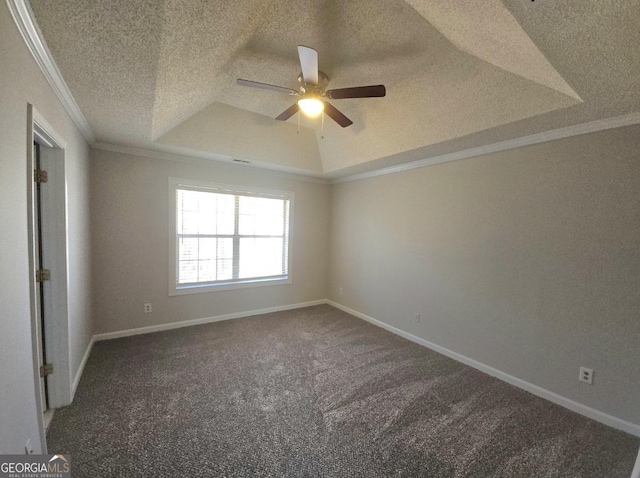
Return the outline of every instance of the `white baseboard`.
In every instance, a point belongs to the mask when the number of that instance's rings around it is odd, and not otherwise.
[[[513,376],[465,356],[435,344],[416,336],[333,301],[327,299],[326,303],[357,317],[387,330],[393,333],[474,368],[508,383],[584,416],[627,433],[640,437],[640,426],[605,413],[574,401],[526,381]],[[636,468],[640,467],[640,464],[636,463]]]
[[[73,382],[73,391],[74,395],[84,368],[94,343],[100,341],[186,327],[251,316],[324,304],[328,304],[400,336],[474,368],[524,390],[596,421],[633,435],[640,437],[640,425],[623,420],[569,399],[543,388],[440,346],[352,309],[328,299],[253,310],[191,320],[176,322],[94,335],[88,346],[80,366]],[[632,478],[640,478],[640,452],[638,457]]]
[[[638,453],[638,454],[633,471],[632,470],[631,478],[640,478],[640,449]]]
[[[295,309],[319,305],[327,303],[325,299],[313,301],[280,306],[233,313],[210,317],[189,320],[131,329],[94,335],[93,339],[95,342],[100,341],[162,331],[222,321],[275,312]]]
[[[95,342],[95,336],[93,336],[90,341],[87,347],[81,362],[76,373],[72,383],[71,397],[71,401],[73,401],[80,380],[86,364],[89,357],[92,349]]]

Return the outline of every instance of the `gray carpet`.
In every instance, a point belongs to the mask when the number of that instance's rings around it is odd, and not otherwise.
[[[640,440],[580,416],[328,306],[319,306],[97,343],[86,366],[73,404],[56,412],[48,434],[49,453],[71,453],[74,477],[567,477],[630,478]]]

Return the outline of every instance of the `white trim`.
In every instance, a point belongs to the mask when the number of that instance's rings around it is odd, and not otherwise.
[[[72,394],[71,398],[73,402],[78,385],[87,362],[94,345],[95,341],[95,336],[93,336],[90,341],[86,349],[80,364],[73,380],[72,387]]]
[[[634,468],[631,475],[631,478],[640,478],[640,448],[638,454]]]
[[[34,127],[34,138],[43,141],[48,147],[53,148],[67,149],[67,144],[58,134],[55,130],[38,111],[32,107],[32,112]]]
[[[107,333],[98,334],[93,337],[94,342],[157,332],[216,322],[229,320],[282,311],[290,310],[325,304],[328,302],[324,299],[300,303],[292,304],[225,314],[216,316],[157,325]]]
[[[126,146],[103,142],[99,142],[92,145],[93,149],[155,159],[207,166],[222,167],[236,171],[241,170],[251,174],[268,175],[274,177],[323,184],[330,184],[332,180],[318,176],[296,171],[291,168],[263,163],[258,163],[255,161],[250,161],[251,164],[238,164],[232,161],[235,157],[218,155],[213,153],[206,153],[190,152],[178,153],[162,151]]]
[[[232,279],[230,282],[214,284],[209,283],[184,285],[179,287],[171,281],[169,283],[169,290],[168,295],[172,297],[177,296],[189,295],[203,293],[207,293],[263,287],[289,285],[293,283],[291,273],[287,276],[283,276],[275,278],[262,278],[247,280],[238,279],[235,283]],[[175,258],[175,252],[170,259],[172,265]],[[172,277],[175,277],[175,265],[172,272]],[[175,249],[175,241],[173,241],[174,247]]]
[[[216,316],[144,327],[94,335],[74,381],[74,391],[80,379],[81,374],[94,342],[144,334],[246,317],[325,304],[328,304],[349,314],[369,322],[386,330],[478,370],[584,416],[627,433],[640,437],[640,426],[605,413],[561,396],[555,393],[491,367],[428,341],[328,299],[307,302],[227,314]],[[640,478],[640,452],[631,478]]]
[[[437,164],[484,155],[557,140],[611,129],[640,124],[640,112],[598,120],[543,132],[455,152],[432,157],[399,165],[333,179],[333,184],[353,181],[425,167]]]
[[[462,159],[467,159],[479,156],[562,139],[612,129],[640,124],[640,112],[628,114],[565,127],[468,149],[431,157],[394,166],[346,176],[331,178],[331,172],[313,176],[302,173],[281,171],[278,167],[261,163],[253,168],[252,173],[268,174],[277,177],[324,184],[338,184],[416,169]],[[209,153],[198,153],[184,152],[183,154],[164,152],[100,142],[92,145],[95,149],[157,159],[194,164],[223,166],[232,169],[247,169],[247,166],[238,165],[230,162],[233,158]]]
[[[47,378],[49,407],[54,408],[69,405],[72,398],[69,334],[69,314],[68,310],[69,296],[67,208],[66,159],[66,144],[61,137],[36,109],[29,103],[28,108],[31,112],[31,130],[33,139],[44,139],[46,144],[41,144],[41,157],[42,165],[49,173],[48,187],[42,189],[42,199],[46,212],[42,223],[47,259],[46,264],[51,270],[51,281],[46,283],[44,299],[48,313],[44,333],[47,352],[47,361],[54,364],[56,372]],[[34,161],[30,153],[30,161]]]
[[[536,385],[513,376],[465,356],[440,346],[352,309],[328,299],[326,303],[402,337],[483,372],[563,407],[599,422],[630,434],[640,437],[640,425],[623,420],[564,397]]]
[[[67,205],[65,143],[57,133],[32,104],[27,103],[27,146],[26,150],[27,180],[29,268],[30,277],[29,285],[32,331],[32,345],[34,360],[34,374],[38,407],[42,411],[43,400],[39,372],[42,356],[41,349],[43,336],[47,351],[46,361],[54,364],[55,373],[45,379],[48,387],[48,405],[51,409],[70,404],[72,398],[69,334],[68,291],[68,256]],[[33,144],[35,140],[43,141],[40,146],[40,156],[42,167],[47,170],[49,175],[47,187],[41,190],[41,195],[43,207],[42,224],[45,258],[44,266],[51,270],[51,280],[46,282],[41,302],[35,277],[37,245],[36,232],[36,193],[33,179],[34,161]],[[42,413],[38,413],[38,423],[41,434],[42,453],[46,453],[46,441]],[[43,331],[39,331],[41,305],[46,308],[46,312]]]
[[[47,80],[76,125],[87,141],[97,149],[175,161],[185,161],[197,159],[209,162],[213,160],[227,166],[244,167],[229,162],[234,158],[215,154],[185,151],[175,154],[138,148],[134,148],[106,143],[96,143],[94,134],[66,84],[46,44],[29,5],[26,0],[6,0],[15,23],[27,46]],[[265,170],[275,175],[283,175],[292,179],[322,183],[341,183],[409,170],[461,159],[467,159],[473,157],[600,131],[632,125],[640,124],[640,112],[628,114],[565,127],[473,148],[367,172],[330,179],[330,173],[319,173],[315,175],[302,172],[288,171],[286,167],[250,161],[256,169]]]
[[[168,235],[168,262],[169,266],[168,287],[168,296],[175,296],[259,287],[285,285],[292,284],[293,254],[293,242],[295,193],[291,191],[268,189],[236,184],[227,184],[186,178],[168,177],[168,184]],[[193,284],[179,286],[176,281],[177,276],[178,260],[176,213],[176,193],[178,189],[191,189],[197,191],[204,191],[217,192],[224,191],[238,195],[264,195],[283,200],[288,200],[288,229],[285,242],[287,246],[287,274],[275,277],[269,277],[246,279],[233,278],[225,282]]]
[[[61,102],[63,106],[88,143],[95,143],[95,137],[87,121],[72,95],[55,62],[40,30],[36,22],[32,11],[26,0],[7,0],[8,6],[16,25],[28,48],[46,79]]]
[[[37,263],[36,256],[36,244],[35,240],[36,228],[34,211],[35,205],[34,182],[34,150],[33,146],[34,138],[34,107],[28,103],[27,108],[27,149],[27,182],[26,186],[28,210],[28,232],[29,296],[33,370],[33,375],[36,405],[36,412],[41,454],[47,454],[46,433],[42,405],[44,399],[39,375],[40,357],[40,340],[38,323],[39,317],[38,310],[39,306],[38,293],[35,281],[35,276]]]

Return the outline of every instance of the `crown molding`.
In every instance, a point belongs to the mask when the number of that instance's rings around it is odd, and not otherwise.
[[[640,124],[640,111],[628,114],[565,127],[482,146],[428,158],[399,165],[341,177],[329,178],[326,173],[322,176],[313,176],[292,172],[279,171],[271,165],[260,164],[240,165],[227,163],[231,158],[215,155],[184,153],[171,153],[124,146],[108,143],[97,143],[92,145],[96,149],[166,160],[207,165],[212,166],[212,159],[217,165],[234,169],[251,168],[252,172],[258,172],[284,178],[324,184],[338,184],[416,169],[457,160],[467,159],[484,155],[567,138],[575,136]]]
[[[605,130],[640,124],[640,111],[628,114],[565,127],[455,152],[361,173],[343,176],[332,177],[340,174],[339,171],[319,176],[304,175],[304,173],[279,171],[271,165],[251,161],[251,165],[242,166],[226,163],[230,158],[180,152],[175,154],[103,143],[96,143],[94,134],[66,84],[44,40],[27,0],[7,0],[7,4],[17,27],[34,59],[71,118],[89,144],[98,149],[169,160],[185,162],[189,160],[210,165],[212,160],[226,167],[240,168],[249,166],[268,174],[286,178],[325,184],[336,184],[370,178],[429,166],[446,162],[472,158],[479,156]]]
[[[95,137],[86,119],[74,99],[56,64],[37,24],[27,0],[7,0],[7,4],[16,25],[33,57],[50,85],[75,124],[89,144],[95,143]]]
[[[452,161],[471,158],[487,154],[494,153],[571,137],[586,134],[633,125],[640,124],[640,112],[633,113],[565,127],[482,146],[428,158],[399,165],[336,178],[332,180],[333,184],[348,182],[415,169]]]
[[[309,175],[303,173],[284,171],[279,167],[263,163],[255,164],[255,161],[248,161],[250,164],[236,164],[233,157],[202,153],[202,154],[195,153],[185,154],[153,150],[142,148],[126,146],[110,143],[102,142],[98,142],[92,145],[93,149],[161,160],[208,166],[220,167],[237,171],[243,171],[251,174],[264,175],[286,179],[322,184],[330,184],[331,180],[322,177]]]

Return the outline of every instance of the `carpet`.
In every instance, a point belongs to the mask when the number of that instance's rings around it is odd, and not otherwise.
[[[639,439],[588,419],[326,305],[323,305],[95,343],[72,404],[56,411],[47,438],[50,453],[71,453],[74,477],[532,477],[586,477],[629,478],[640,443]]]

